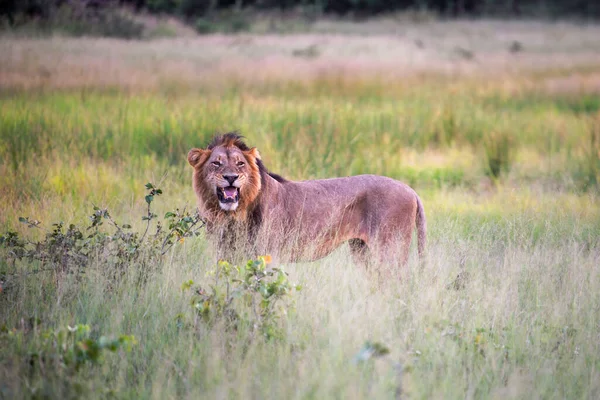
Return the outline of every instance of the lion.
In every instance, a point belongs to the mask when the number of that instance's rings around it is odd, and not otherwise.
[[[318,260],[348,241],[353,256],[363,264],[373,260],[384,262],[394,259],[403,265],[407,263],[413,230],[417,229],[418,251],[420,259],[425,255],[426,221],[423,204],[414,190],[402,182],[384,176],[366,175],[314,180],[298,181],[288,180],[267,170],[257,149],[246,145],[237,131],[215,137],[206,149],[194,148],[188,152],[188,162],[193,168],[193,185],[200,215],[205,220],[208,234],[217,241],[217,250],[221,258],[231,257],[235,250],[250,251],[258,255],[270,255],[276,260],[293,262]]]

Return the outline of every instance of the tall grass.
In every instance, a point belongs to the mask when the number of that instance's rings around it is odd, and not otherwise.
[[[3,190],[8,193],[4,200],[22,208],[24,198],[40,199],[41,191],[47,196],[73,195],[83,200],[109,190],[114,193],[126,187],[130,192],[135,186],[132,181],[149,172],[159,175],[170,170],[169,180],[183,186],[188,180],[183,154],[191,147],[204,145],[215,132],[237,129],[247,136],[249,142],[258,145],[269,168],[293,179],[301,179],[370,173],[385,174],[422,188],[461,187],[477,187],[490,175],[497,178],[502,170],[508,181],[518,184],[525,178],[568,190],[585,188],[595,190],[589,174],[581,172],[590,168],[589,127],[579,115],[570,111],[560,111],[551,105],[506,113],[504,106],[493,107],[487,102],[494,94],[479,95],[431,93],[425,89],[422,93],[400,94],[385,101],[375,96],[355,99],[350,96],[274,95],[253,96],[242,93],[221,97],[187,95],[174,99],[156,94],[131,95],[90,92],[41,94],[23,94],[4,99],[0,111],[0,150]],[[4,223],[8,223],[6,214],[1,217]]]
[[[284,340],[274,341],[241,337],[230,340],[218,327],[199,331],[193,328],[194,311],[181,285],[191,279],[197,282],[211,282],[205,273],[212,268],[211,255],[192,241],[170,254],[142,287],[133,279],[125,279],[116,289],[100,258],[79,281],[65,277],[57,288],[53,276],[40,273],[24,277],[21,286],[3,293],[3,322],[10,331],[3,334],[2,362],[3,391],[11,396],[106,396],[112,393],[122,397],[303,397],[394,398],[400,387],[404,395],[419,398],[499,397],[533,395],[543,397],[595,397],[598,393],[598,343],[594,333],[597,327],[600,277],[596,262],[600,252],[596,238],[600,229],[597,210],[587,209],[578,217],[582,199],[573,198],[570,202],[542,201],[526,196],[510,207],[501,207],[514,197],[509,194],[495,198],[496,206],[462,210],[448,203],[461,204],[469,197],[430,200],[430,258],[426,269],[413,268],[406,279],[382,284],[373,275],[352,264],[346,248],[318,263],[287,265],[291,280],[305,287],[293,297],[296,303],[284,319]],[[100,365],[87,366],[72,376],[55,375],[30,367],[27,361],[36,348],[38,334],[76,323],[91,325],[93,336],[125,334],[133,335],[139,344],[128,353],[106,355]],[[382,342],[391,352],[386,357],[359,362],[353,360],[367,340]],[[453,285],[458,274],[466,278],[458,290]],[[532,203],[544,211],[532,211]]]

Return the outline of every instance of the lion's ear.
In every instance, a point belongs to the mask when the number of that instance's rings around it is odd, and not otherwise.
[[[206,150],[195,148],[194,148],[189,151],[187,159],[188,159],[189,164],[193,167],[195,167],[202,163],[207,159],[210,154],[210,150]]]
[[[261,160],[261,157],[259,152],[257,148],[256,147],[252,147],[251,149],[245,152],[246,154],[256,159]]]

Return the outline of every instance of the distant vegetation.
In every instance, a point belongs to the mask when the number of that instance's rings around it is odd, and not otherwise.
[[[23,1],[9,0],[2,0],[0,4],[0,17],[4,30],[18,30],[33,35],[42,35],[54,33],[61,33],[72,36],[92,36],[115,37],[130,39],[141,38],[144,26],[134,20],[119,9],[116,2],[88,1],[36,0]]]
[[[208,33],[216,31],[229,32],[239,32],[248,30],[256,14],[278,14],[285,18],[295,17],[309,22],[324,17],[342,17],[356,20],[384,14],[404,12],[428,13],[445,17],[526,17],[559,18],[571,17],[593,19],[600,17],[600,3],[594,0],[527,0],[523,1],[507,0],[496,1],[484,0],[410,0],[396,1],[374,0],[305,0],[300,2],[285,0],[118,0],[111,1],[91,0],[29,0],[25,1],[1,0],[0,5],[0,18],[5,29],[26,28],[32,33],[59,32],[75,36],[86,35],[130,38],[142,38],[143,25],[122,11],[124,7],[129,10],[163,16],[167,15],[174,16],[193,27],[200,33]]]
[[[239,9],[251,7],[261,10],[276,10],[281,11],[302,9],[309,12],[363,17],[383,13],[408,10],[427,10],[450,16],[528,16],[532,16],[600,15],[600,6],[595,0],[580,0],[576,1],[560,0],[526,0],[522,1],[508,0],[491,1],[487,0],[402,0],[398,1],[378,0],[310,0],[297,1],[287,0],[247,0],[243,1],[227,0],[126,0],[122,2],[131,4],[138,8],[144,8],[156,12],[176,12],[185,15],[203,15],[215,10],[234,7]]]
[[[594,0],[525,0],[521,1],[509,0],[402,0],[398,1],[376,0],[304,0],[300,1],[284,0],[115,0],[111,1],[93,0],[29,0],[25,1],[3,0],[0,4],[0,14],[11,16],[22,14],[33,16],[47,17],[56,9],[66,5],[78,8],[89,8],[98,9],[123,5],[130,5],[139,10],[144,9],[154,13],[173,13],[188,17],[205,15],[214,11],[233,8],[240,9],[252,8],[258,10],[276,11],[303,10],[318,13],[346,15],[361,17],[382,13],[409,10],[427,10],[450,16],[555,16],[600,16],[600,4]]]

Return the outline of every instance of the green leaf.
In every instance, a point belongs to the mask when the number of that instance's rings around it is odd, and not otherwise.
[[[153,189],[154,187],[152,183],[148,183],[144,186],[148,189]]]
[[[189,280],[185,282],[181,285],[181,290],[184,291],[189,289],[193,286],[194,282],[193,280]]]
[[[381,357],[389,354],[390,350],[384,345],[378,342],[373,342],[367,341],[362,348],[357,354],[354,358],[354,362],[362,362],[368,360],[372,358]]]
[[[104,336],[101,336],[98,342],[99,342],[99,347],[103,349],[105,348],[112,352],[115,352],[119,347],[120,343],[118,340],[110,339]]]
[[[80,351],[82,355],[88,359],[93,362],[97,362],[100,356],[101,350],[99,343],[91,339],[86,339],[77,343],[77,347]]]
[[[145,197],[145,201],[149,204],[153,201],[153,197],[155,196],[151,195],[146,195]]]

